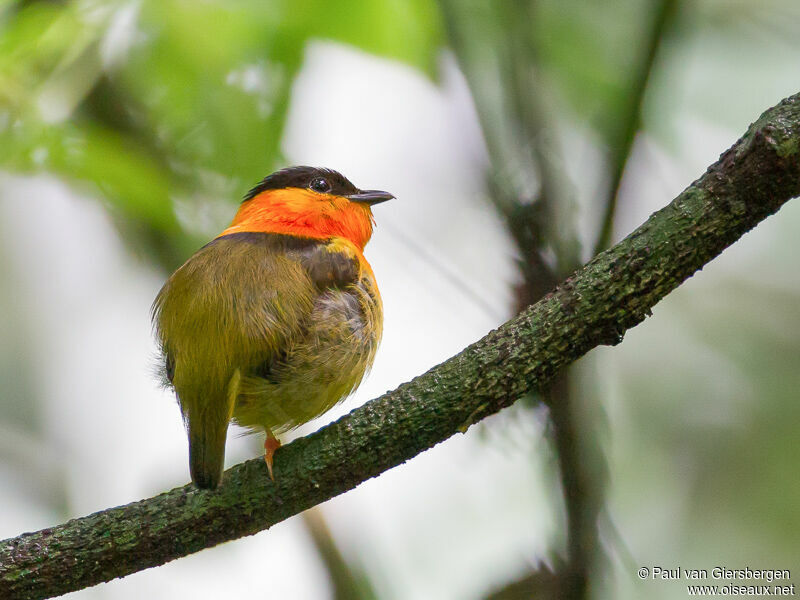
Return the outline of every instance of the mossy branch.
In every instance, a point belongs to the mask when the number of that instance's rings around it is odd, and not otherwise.
[[[413,457],[531,392],[542,389],[562,368],[600,344],[619,344],[625,331],[646,319],[657,302],[737,239],[800,192],[800,97],[798,93],[770,109],[698,180],[619,244],[599,255],[537,303],[452,358],[393,391],[371,401],[332,424],[279,450],[275,459],[277,482],[270,481],[262,459],[253,459],[228,470],[218,491],[200,491],[189,485],[126,506],[110,509],[53,527],[0,542],[0,597],[7,599],[47,598],[116,578],[231,540],[255,533],[348,490]]]

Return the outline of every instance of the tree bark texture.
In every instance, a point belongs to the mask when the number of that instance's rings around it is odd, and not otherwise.
[[[625,331],[645,320],[656,303],[741,236],[800,192],[800,93],[767,110],[732,147],[695,182],[621,242],[596,257],[534,305],[450,359],[327,426],[278,450],[275,457],[276,482],[271,482],[261,457],[228,469],[218,491],[200,491],[190,484],[153,497],[0,542],[0,599],[39,599],[66,593],[158,565],[220,543],[255,533],[353,488],[360,483],[406,461],[507,406],[529,392],[543,389],[561,369],[600,344],[618,345]]]

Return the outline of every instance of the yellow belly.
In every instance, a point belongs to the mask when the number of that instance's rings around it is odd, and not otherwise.
[[[266,376],[252,375],[242,378],[232,418],[239,424],[256,430],[268,429],[276,434],[284,432],[321,415],[350,394],[359,384],[373,362],[382,331],[382,309],[380,299],[371,278],[365,276],[360,282],[343,289],[330,289],[316,298],[311,316],[304,336],[286,350],[285,358]]]

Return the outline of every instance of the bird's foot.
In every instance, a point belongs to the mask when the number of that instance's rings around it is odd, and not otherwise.
[[[269,475],[273,482],[275,481],[273,470],[273,457],[276,450],[281,446],[281,442],[269,431],[267,431],[267,436],[265,442],[264,441],[265,454],[264,458],[268,469]]]

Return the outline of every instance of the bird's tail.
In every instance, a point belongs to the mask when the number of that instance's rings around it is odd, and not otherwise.
[[[217,488],[221,480],[224,466],[225,448],[228,425],[231,419],[241,380],[240,372],[237,368],[220,398],[206,398],[204,402],[190,405],[186,418],[189,442],[190,471],[192,480],[199,488],[212,489]]]

